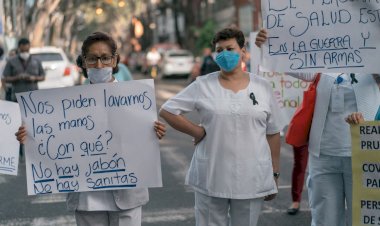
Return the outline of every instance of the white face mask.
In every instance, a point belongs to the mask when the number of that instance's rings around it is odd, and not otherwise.
[[[30,56],[31,55],[27,52],[23,52],[19,54],[22,59],[24,60],[28,60],[28,59]]]
[[[112,67],[106,67],[102,68],[88,68],[87,71],[88,79],[89,77],[90,82],[94,84],[99,83],[105,83],[111,81],[112,77],[112,73],[113,69]]]

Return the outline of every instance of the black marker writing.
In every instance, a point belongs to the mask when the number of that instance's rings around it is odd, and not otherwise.
[[[35,102],[32,97],[33,92],[30,92],[28,96],[27,97],[21,96],[21,103],[23,107],[25,116],[27,119],[28,115],[28,112],[32,114],[41,114],[39,115],[46,114],[50,114],[54,112],[54,107],[47,101],[40,101],[36,103]]]
[[[81,93],[77,99],[63,99],[61,102],[63,114],[64,118],[66,119],[67,110],[68,111],[71,109],[79,109],[84,108],[95,107],[96,106],[96,102],[95,98],[89,97],[91,98],[84,97],[83,98]]]
[[[10,125],[12,121],[11,116],[7,113],[0,113],[0,120],[4,121],[6,125]]]

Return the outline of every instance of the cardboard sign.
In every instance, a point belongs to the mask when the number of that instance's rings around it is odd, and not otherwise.
[[[266,0],[261,2],[264,27],[268,32],[268,40],[263,46],[263,66],[270,71],[281,72],[345,72],[378,73],[380,69],[379,59],[380,33],[378,26],[380,22],[380,1],[357,1],[335,0]]]
[[[1,142],[0,149],[0,173],[5,174],[13,175],[17,175],[18,170],[19,154],[19,150],[20,144],[16,139],[15,134],[21,124],[21,119],[19,107],[17,103],[5,101],[0,100],[0,138]]]
[[[252,71],[251,72],[258,75],[263,77],[271,83],[273,89],[274,95],[277,101],[282,112],[282,122],[284,122],[284,125],[288,125],[290,121],[293,116],[295,111],[302,101],[303,97],[303,91],[309,86],[309,82],[304,81],[290,76],[283,73],[273,72],[268,72],[260,66],[261,62],[260,53],[260,49],[255,45],[255,41],[257,33],[253,31],[250,35],[250,62]]]
[[[34,91],[22,93],[17,95],[22,117],[28,132],[26,144],[26,162],[28,191],[29,195],[52,193],[91,191],[162,186],[159,146],[158,141],[153,127],[157,117],[154,85],[153,80],[139,80],[135,81],[80,86],[67,88]]]
[[[353,225],[364,226],[380,225],[380,121],[374,122],[367,122],[359,125],[351,126],[352,142],[352,159],[353,181]]]

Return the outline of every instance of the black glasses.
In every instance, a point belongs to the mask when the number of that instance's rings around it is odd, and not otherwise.
[[[99,59],[101,63],[105,65],[108,65],[112,63],[112,60],[114,56],[113,55],[111,56],[103,56],[99,57],[95,56],[89,56],[85,57],[85,60],[86,64],[93,65],[97,64],[97,63]]]

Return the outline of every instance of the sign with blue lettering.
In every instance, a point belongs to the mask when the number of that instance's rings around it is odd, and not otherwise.
[[[159,144],[153,128],[154,123],[157,119],[154,84],[152,79],[125,82],[88,85],[66,88],[43,90],[21,93],[17,95],[18,102],[20,106],[22,118],[28,133],[26,144],[25,143],[28,195],[40,194],[106,190],[125,189],[148,187],[162,187],[160,161]]]
[[[380,69],[379,59],[380,37],[380,1],[376,0],[360,1],[334,0],[266,0],[261,2],[264,27],[268,32],[267,42],[262,46],[263,54],[262,65],[270,71],[283,72],[349,72],[378,73]]]
[[[18,129],[21,124],[21,119],[20,112],[18,104],[12,102],[4,101],[0,100],[0,153],[0,173],[4,174],[13,175],[17,175],[18,170],[19,154],[19,149],[20,145],[16,138],[14,134],[18,131]]]
[[[296,110],[302,102],[304,90],[309,86],[309,82],[294,78],[292,76],[288,76],[284,73],[273,72],[269,72],[265,70],[260,67],[260,49],[255,45],[255,41],[257,33],[253,31],[250,35],[250,54],[251,72],[263,77],[271,83],[273,90],[274,97],[277,101],[282,112],[281,116],[283,116],[281,120],[284,125],[288,125]]]
[[[372,122],[367,122],[357,125],[351,126],[352,146],[352,164],[353,186],[352,215],[352,225],[363,226],[371,226],[380,225],[380,152],[380,121],[374,121]]]

